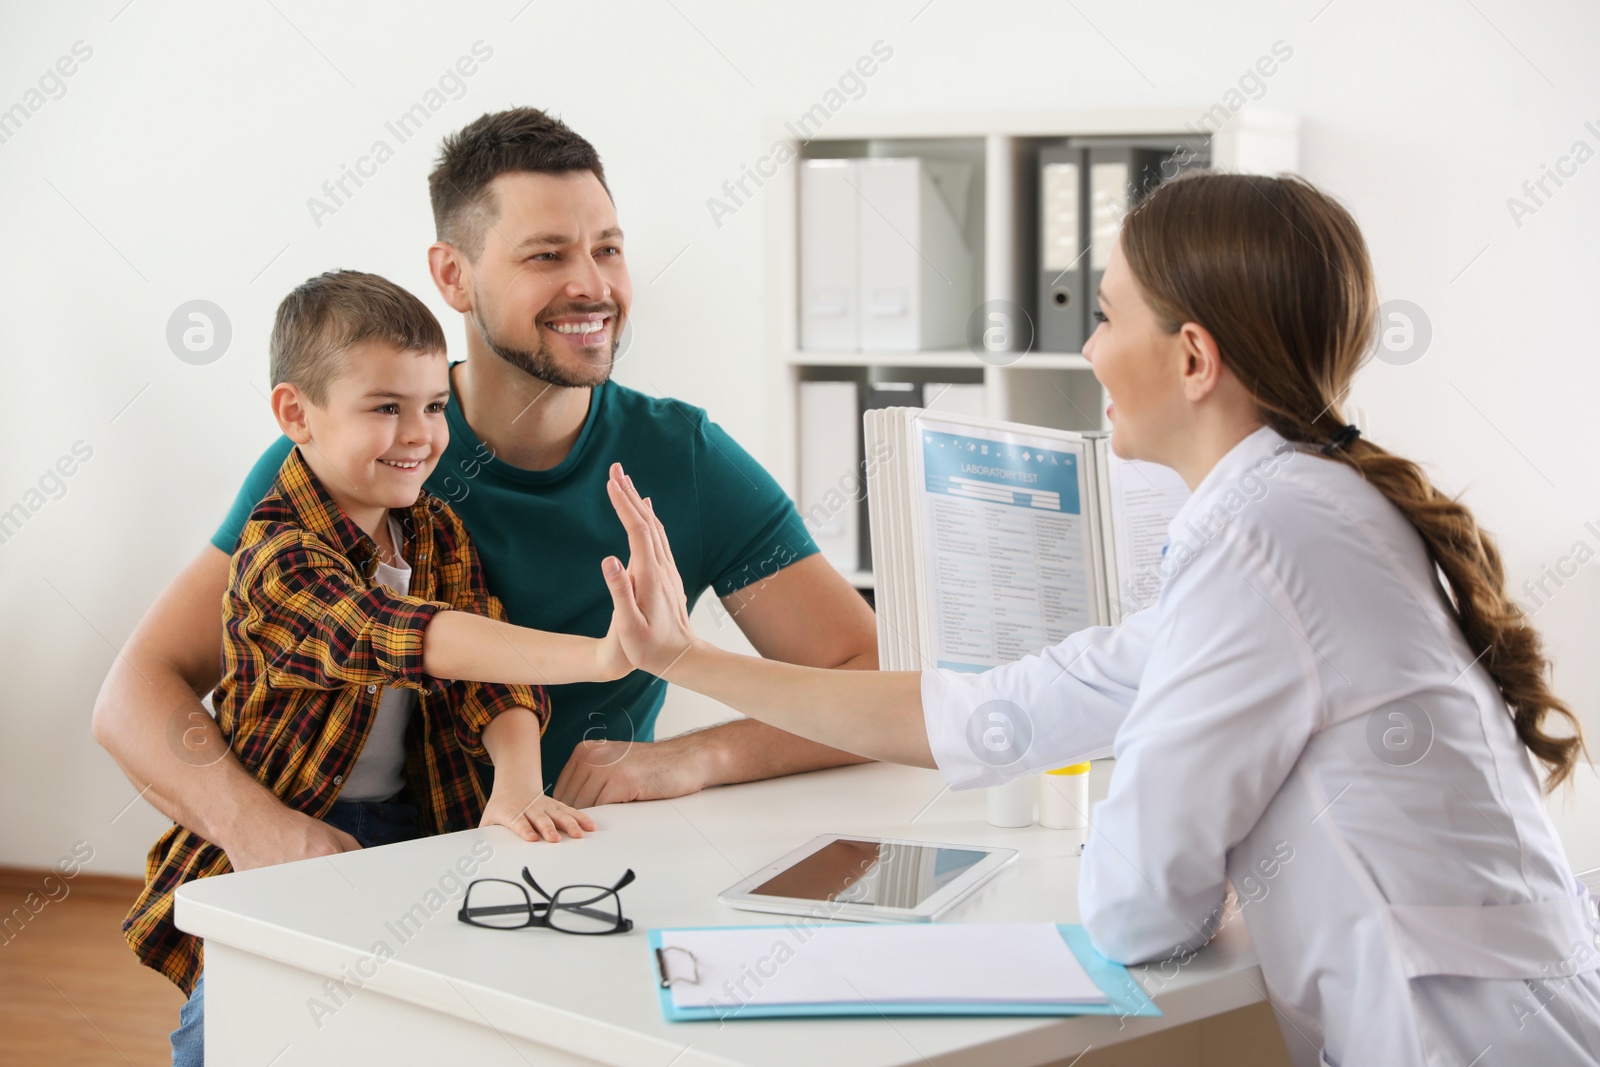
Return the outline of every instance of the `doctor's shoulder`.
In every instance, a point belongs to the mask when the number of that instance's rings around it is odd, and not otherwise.
[[[1302,585],[1292,578],[1309,567],[1318,571],[1338,557],[1348,564],[1351,550],[1370,537],[1361,530],[1363,516],[1386,505],[1380,494],[1349,467],[1281,441],[1276,448],[1263,454],[1219,484],[1202,489],[1202,496],[1172,530],[1165,561],[1169,579],[1175,579],[1195,561],[1218,554],[1272,570],[1291,587]]]
[[[1212,551],[1216,545],[1248,533],[1248,540],[1255,541],[1293,517],[1305,504],[1305,490],[1284,476],[1290,469],[1312,462],[1301,456],[1290,442],[1280,440],[1275,448],[1263,451],[1229,473],[1225,481],[1204,485],[1181,513],[1171,531],[1166,553],[1167,562],[1180,568]]]

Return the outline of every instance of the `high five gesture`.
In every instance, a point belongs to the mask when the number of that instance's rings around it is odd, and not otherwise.
[[[910,672],[843,671],[800,666],[738,655],[696,638],[690,627],[683,588],[665,531],[648,500],[641,498],[620,464],[612,464],[608,495],[628,533],[630,556],[626,569],[616,557],[607,557],[601,564],[614,602],[613,629],[634,665],[791,733],[874,758],[933,768],[934,764],[923,722],[919,673]]]

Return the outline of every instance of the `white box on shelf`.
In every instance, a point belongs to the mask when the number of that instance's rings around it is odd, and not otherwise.
[[[967,319],[976,305],[974,255],[963,234],[966,200],[972,179],[972,167],[957,162],[908,158],[810,159],[801,163],[799,189],[799,347],[806,351],[867,352],[908,352],[961,346]]]
[[[968,248],[962,232],[965,193],[970,181],[970,169],[959,163],[908,158],[871,158],[859,160],[861,204],[859,209],[860,350],[865,351],[914,351],[961,346],[964,342],[965,324],[976,305],[973,292],[974,252]]]
[[[853,381],[804,381],[799,384],[799,441],[800,461],[798,505],[802,518],[824,557],[843,573],[860,569],[859,502],[865,492],[864,473],[860,468],[861,436],[858,387]]]
[[[800,166],[799,244],[800,276],[799,342],[802,349],[855,351],[859,348],[858,243],[858,192],[853,159],[807,160]]]

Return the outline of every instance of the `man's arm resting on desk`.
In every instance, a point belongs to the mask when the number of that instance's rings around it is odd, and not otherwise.
[[[93,736],[112,756],[132,783],[159,810],[180,825],[225,849],[234,868],[240,870],[358,848],[351,836],[290,808],[239,764],[196,694],[208,692],[220,678],[222,635],[221,606],[228,579],[229,556],[209,544],[172,581],[144,616],[111,666],[95,704],[92,724]]]
[[[633,744],[625,759],[591,751],[606,742],[583,741],[574,751],[555,786],[554,796],[575,807],[685,795],[709,786],[758,780],[829,767],[866,762],[866,758],[818,743],[752,719],[738,720],[657,742]],[[863,598],[820,554],[810,555],[723,598],[721,602],[762,657],[807,666],[854,670],[877,670],[878,661],[875,617]]]

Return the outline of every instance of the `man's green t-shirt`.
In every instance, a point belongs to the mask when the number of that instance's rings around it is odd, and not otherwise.
[[[593,390],[588,417],[570,454],[556,467],[543,471],[523,470],[496,459],[468,425],[454,399],[446,409],[451,440],[425,487],[457,511],[477,547],[491,592],[501,599],[513,623],[542,630],[598,637],[607,633],[613,606],[599,564],[607,554],[628,560],[627,537],[605,490],[610,463],[620,461],[642,495],[649,496],[669,535],[691,608],[708,586],[722,597],[818,550],[793,504],[769,474],[700,408],[608,383]],[[553,786],[579,740],[651,741],[666,683],[638,670],[619,681],[549,686],[553,712],[541,745],[545,787]],[[211,543],[231,555],[252,510],[268,490],[293,445],[285,436],[272,444],[256,463]],[[625,759],[625,744],[605,759]]]

